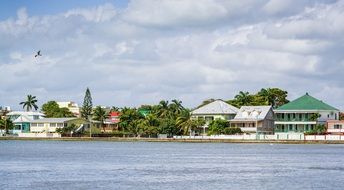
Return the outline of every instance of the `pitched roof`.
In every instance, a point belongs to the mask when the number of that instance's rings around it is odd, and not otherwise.
[[[277,108],[276,110],[278,111],[285,110],[332,110],[339,111],[338,109],[331,106],[327,104],[322,101],[315,98],[306,93],[305,95],[298,98],[293,101],[290,102]]]
[[[33,121],[31,120],[26,116],[20,115],[22,116],[20,116],[13,121],[13,123],[17,123],[28,122]]]
[[[35,115],[38,116],[45,116],[43,113],[30,111],[29,112],[23,111],[13,111],[11,112],[10,112],[7,114],[8,116],[15,115],[31,116]]]
[[[268,114],[271,109],[271,106],[242,106],[239,110],[237,114],[233,120],[233,121],[238,120],[264,120]]]
[[[74,117],[75,118],[45,118],[31,121],[33,122],[31,123],[61,123],[66,122],[68,121],[78,119]]]
[[[197,114],[210,115],[215,114],[213,115],[220,114],[235,114],[237,113],[239,109],[221,100],[216,100],[199,108],[192,111],[191,114]]]

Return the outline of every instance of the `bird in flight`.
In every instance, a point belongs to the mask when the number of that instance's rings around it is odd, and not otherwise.
[[[42,56],[41,53],[40,49],[35,56],[35,57]]]

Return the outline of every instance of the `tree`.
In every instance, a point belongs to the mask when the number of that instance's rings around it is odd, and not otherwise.
[[[326,130],[327,130],[325,125],[316,125],[314,129],[310,131],[304,133],[307,135],[322,135],[326,134]]]
[[[168,117],[170,113],[169,104],[169,102],[164,100],[162,100],[159,102],[158,109],[159,109],[158,113],[159,117]]]
[[[310,115],[310,120],[313,121],[317,121],[319,117],[320,119],[321,115],[322,114],[316,113],[314,113]]]
[[[71,135],[71,132],[75,131],[77,129],[77,125],[73,123],[72,124],[65,126],[67,127],[57,128],[56,131],[57,133],[65,135]]]
[[[48,102],[42,105],[42,110],[46,117],[60,118],[63,117],[75,117],[75,115],[71,112],[70,112],[68,108],[60,108],[56,101],[48,101]]]
[[[92,99],[91,94],[89,88],[86,89],[86,90],[84,99],[82,108],[81,112],[81,116],[86,119],[88,119],[88,117],[92,115],[92,107],[93,107],[92,103]]]
[[[191,131],[195,131],[201,127],[201,126],[205,125],[205,120],[201,119],[192,119],[189,111],[187,110],[185,110],[181,115],[177,117],[176,122],[176,124],[178,128],[179,129],[181,134],[186,135],[191,134]]]
[[[289,100],[287,100],[287,96],[288,92],[286,91],[284,91],[278,88],[270,88],[264,89],[264,88],[259,91],[256,96],[262,98],[265,104],[266,105],[270,105],[274,108],[276,108],[285,104],[289,102]]]
[[[240,91],[238,95],[235,96],[235,98],[240,106],[246,106],[251,105],[253,98],[253,96],[248,93],[250,92],[246,92]]]
[[[37,101],[36,96],[28,95],[27,96],[27,100],[23,102],[20,102],[20,106],[21,105],[24,107],[22,108],[27,110],[25,111],[30,111],[34,108],[36,111],[38,108],[38,106],[36,104],[38,100]]]
[[[229,135],[241,134],[243,133],[241,129],[242,128],[236,127],[228,127],[224,129],[223,132],[224,134]]]
[[[229,122],[225,120],[221,119],[217,119],[210,122],[208,130],[208,135],[214,135],[223,134],[225,129],[225,128],[229,127]]]
[[[109,113],[107,113],[105,109],[104,109],[100,106],[98,106],[94,109],[93,114],[93,119],[100,122],[104,132],[105,132],[105,127],[104,122],[107,117],[108,119]]]
[[[6,135],[8,132],[8,130],[10,130],[14,128],[14,123],[8,118],[4,117],[0,117],[0,128],[1,130],[5,130]]]

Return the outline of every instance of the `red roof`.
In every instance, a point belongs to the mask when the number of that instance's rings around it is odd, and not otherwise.
[[[110,112],[109,116],[111,117],[115,117],[120,115],[120,112]]]

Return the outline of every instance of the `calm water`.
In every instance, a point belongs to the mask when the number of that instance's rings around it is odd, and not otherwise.
[[[74,142],[52,141],[0,141],[0,189],[134,189],[266,189],[343,189],[344,169],[344,145],[308,145],[230,144],[156,143],[134,142]]]

